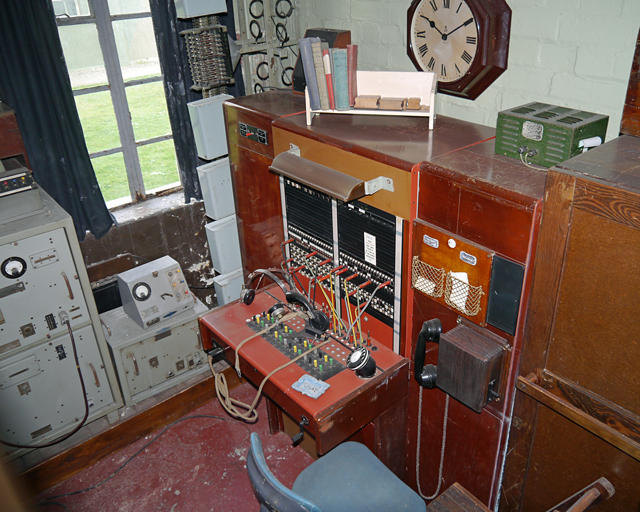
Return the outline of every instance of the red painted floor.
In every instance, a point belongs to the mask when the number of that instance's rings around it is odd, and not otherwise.
[[[246,512],[259,510],[259,505],[252,491],[246,470],[246,462],[250,432],[258,432],[262,441],[266,458],[271,470],[282,483],[290,488],[298,474],[314,460],[303,450],[292,447],[290,438],[282,433],[273,436],[269,435],[264,399],[259,402],[259,420],[253,425],[230,419],[215,398],[184,418],[166,431],[154,442],[143,448],[163,430],[158,431],[115,453],[82,472],[41,494],[39,499],[72,493],[95,486],[109,477],[105,482],[90,490],[69,496],[54,499],[71,511],[137,511],[196,512],[205,511]],[[230,392],[234,398],[251,404],[256,390],[247,383]],[[37,509],[47,512],[64,510],[62,506],[52,503]],[[138,451],[141,451],[123,469],[117,470]],[[199,415],[211,415],[219,418],[193,417]]]

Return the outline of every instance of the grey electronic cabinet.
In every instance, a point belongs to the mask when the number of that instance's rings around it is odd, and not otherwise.
[[[111,421],[117,420],[117,410],[123,403],[115,372],[104,337],[72,220],[68,214],[49,196],[41,190],[43,209],[0,225],[0,440],[21,445],[38,445],[50,442],[73,430],[83,418],[85,409],[81,380],[75,365],[73,343],[67,327],[61,321],[61,315],[68,315],[75,342],[89,410],[87,422],[106,416]],[[10,458],[20,455],[26,449],[4,448]]]

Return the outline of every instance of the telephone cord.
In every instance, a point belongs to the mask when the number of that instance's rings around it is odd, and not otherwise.
[[[307,355],[332,341],[330,339],[320,344],[313,346],[308,350],[272,371],[264,377],[259,387],[256,395],[251,404],[247,404],[231,397],[225,375],[214,370],[212,356],[208,357],[209,366],[213,375],[217,396],[223,408],[233,417],[248,422],[255,422],[258,418],[258,413],[256,407],[262,392],[264,386],[271,376]],[[251,336],[242,341],[236,349],[235,362],[235,370],[241,378],[240,361],[239,355],[241,347],[247,342],[270,331],[274,327],[297,316],[301,316],[299,312],[292,312],[283,316],[278,323],[274,324]],[[245,409],[244,413],[241,409]]]
[[[263,387],[270,378],[276,373],[294,363],[305,356],[331,342],[332,338],[322,343],[311,348],[288,362],[273,370],[265,376],[260,385],[253,401],[250,405],[230,397],[227,383],[224,374],[215,372],[213,365],[213,358],[209,356],[209,362],[210,368],[214,376],[217,395],[220,402],[224,409],[233,417],[248,422],[255,422],[258,418],[258,414],[256,406],[261,396]],[[246,412],[241,412],[238,407],[246,410]]]
[[[441,450],[440,459],[438,479],[438,485],[433,495],[429,496],[425,496],[421,491],[419,466],[421,439],[421,433],[422,401],[424,388],[420,388],[419,398],[418,419],[417,445],[416,452],[416,483],[418,492],[421,497],[426,500],[434,500],[439,494],[441,489],[444,461],[444,457],[446,442],[446,430],[448,419],[448,412],[450,395],[446,393],[445,407],[443,423],[443,429]]]

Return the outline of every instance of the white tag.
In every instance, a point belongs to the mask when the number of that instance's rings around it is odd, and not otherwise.
[[[376,266],[376,237],[370,234],[365,232],[364,235],[364,257],[366,262]]]
[[[439,246],[439,240],[431,237],[425,234],[424,236],[423,234],[423,242],[427,245],[433,248],[438,248]]]
[[[477,263],[477,258],[474,256],[463,251],[461,251],[460,254],[460,259],[464,262],[475,266]]]

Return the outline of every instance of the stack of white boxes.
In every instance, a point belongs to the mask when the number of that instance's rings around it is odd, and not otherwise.
[[[188,104],[199,157],[213,161],[197,168],[203,196],[206,215],[214,221],[205,225],[213,267],[219,274],[214,279],[214,283],[218,305],[223,305],[239,298],[243,280],[242,264],[229,159],[225,156],[227,152],[226,135],[222,102],[233,97],[223,94],[193,102]]]

